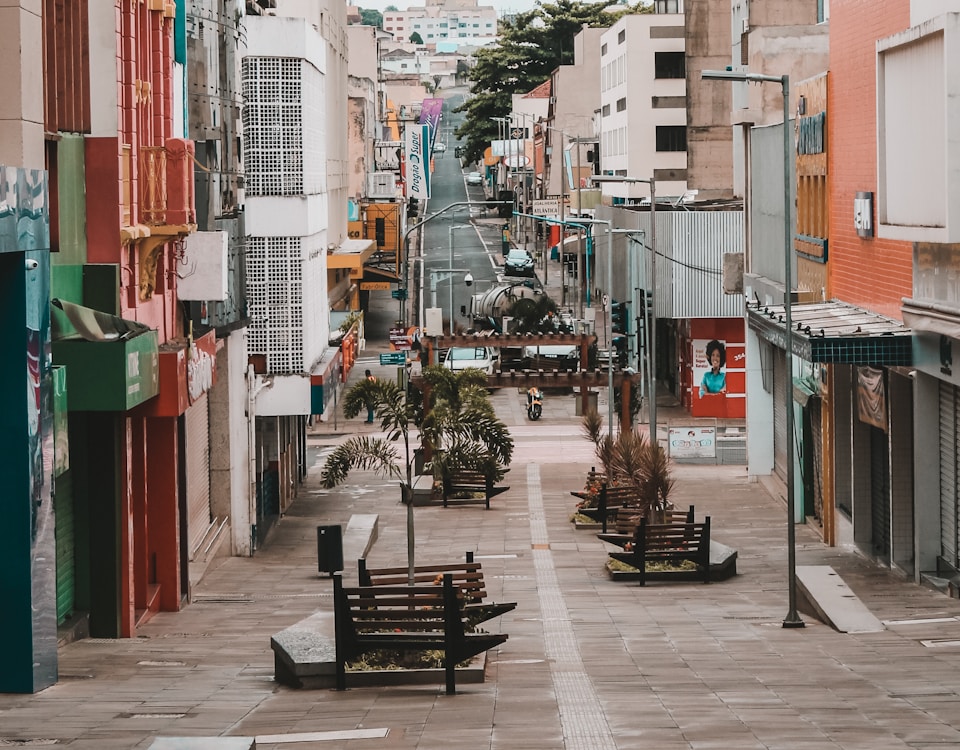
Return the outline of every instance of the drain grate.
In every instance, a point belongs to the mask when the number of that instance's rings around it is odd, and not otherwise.
[[[42,746],[49,746],[59,744],[59,740],[55,739],[14,739],[0,738],[0,747],[19,747]]]

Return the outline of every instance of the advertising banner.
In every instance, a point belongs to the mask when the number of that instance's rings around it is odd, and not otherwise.
[[[430,199],[430,175],[428,149],[429,131],[429,125],[425,125],[407,126],[405,134],[405,161],[406,165],[405,194],[407,198]]]
[[[432,145],[436,139],[441,118],[444,99],[440,98],[423,99],[421,110],[419,124],[429,126],[429,140]]]

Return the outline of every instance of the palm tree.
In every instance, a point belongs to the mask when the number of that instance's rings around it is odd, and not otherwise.
[[[438,366],[424,368],[423,377],[429,389],[432,404],[429,413],[425,414],[421,426],[421,440],[432,453],[431,467],[434,478],[441,478],[447,470],[475,470],[493,476],[495,481],[501,481],[512,458],[513,441],[505,424],[496,417],[486,389],[486,375],[479,369],[470,368],[457,372]]]
[[[513,442],[506,426],[496,418],[484,386],[487,377],[479,370],[466,370],[456,373],[440,366],[432,366],[423,369],[423,377],[433,402],[433,408],[425,412],[418,398],[409,398],[399,386],[388,380],[361,380],[346,391],[343,407],[345,417],[352,419],[371,406],[386,434],[382,437],[355,436],[345,441],[329,455],[321,471],[321,486],[331,489],[345,482],[351,469],[372,470],[380,475],[405,479],[401,483],[401,497],[407,508],[407,549],[409,582],[413,584],[415,561],[415,541],[413,507],[413,458],[411,450],[411,427],[418,427],[421,447],[441,454],[433,460],[434,477],[445,466],[494,472],[499,481],[512,458]],[[404,473],[398,464],[401,460],[394,443],[402,438]]]

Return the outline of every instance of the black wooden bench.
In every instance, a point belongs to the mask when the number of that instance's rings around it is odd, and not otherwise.
[[[452,575],[454,585],[459,587],[461,591],[464,611],[471,623],[479,623],[499,616],[516,608],[516,603],[497,603],[485,601],[487,594],[481,564],[474,561],[472,552],[468,551],[463,562],[414,566],[414,585],[429,584],[436,585],[441,582],[444,574]],[[360,586],[395,586],[409,584],[409,567],[368,568],[365,558],[358,561],[358,580]]]
[[[611,531],[598,533],[597,537],[603,541],[613,544],[622,548],[632,541],[642,517],[640,508],[621,507],[618,511]],[[676,509],[669,509],[663,512],[663,523],[674,524],[695,523],[694,506],[690,505],[687,511]]]
[[[601,487],[596,507],[580,507],[577,512],[601,524],[602,531],[606,533],[609,520],[615,517],[621,507],[632,506],[636,507],[639,503],[639,488],[634,485],[616,485],[610,486],[605,483]]]
[[[571,491],[570,494],[575,497],[582,500],[589,499],[590,495],[589,491],[591,487],[598,486],[607,482],[607,475],[603,472],[598,472],[595,467],[591,467],[586,479],[584,489],[579,491]]]
[[[509,487],[495,486],[495,481],[493,476],[480,471],[457,469],[442,473],[442,480],[443,506],[448,508],[448,502],[452,500],[470,502],[478,502],[474,496],[482,494],[480,501],[484,502],[486,509],[490,509],[490,500],[494,497],[509,490]],[[458,495],[467,495],[470,497],[462,498],[454,497]]]
[[[702,523],[668,524],[648,525],[645,519],[641,520],[629,549],[621,552],[610,552],[608,556],[638,569],[640,586],[646,585],[646,566],[647,562],[678,563],[689,561],[696,565],[697,571],[704,583],[710,583],[710,519],[708,515]]]
[[[505,642],[508,635],[482,632],[470,632],[470,626],[464,611],[460,589],[454,585],[452,574],[444,574],[442,585],[343,587],[341,574],[334,574],[335,646],[336,653],[335,686],[338,691],[346,690],[346,663],[366,653],[379,650],[424,652],[442,650],[447,695],[455,694],[455,672],[457,664]]]

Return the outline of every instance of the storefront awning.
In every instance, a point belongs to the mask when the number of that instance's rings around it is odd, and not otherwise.
[[[912,331],[899,322],[872,312],[837,301],[820,303],[791,305],[792,331],[792,353],[811,363],[887,366],[912,366]],[[783,305],[747,304],[748,326],[762,338],[782,350],[786,344],[785,310]]]

